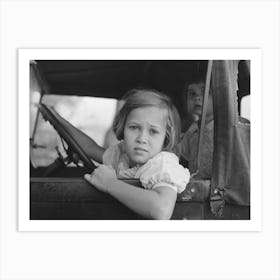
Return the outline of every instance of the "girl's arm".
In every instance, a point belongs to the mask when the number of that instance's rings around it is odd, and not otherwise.
[[[74,126],[69,122],[59,115],[54,109],[50,108],[52,112],[64,127],[73,137],[89,157],[98,162],[101,163],[103,162],[102,157],[103,159],[103,154],[105,150],[103,147],[99,146],[96,142],[83,132]]]
[[[177,193],[173,190],[167,187],[158,187],[153,190],[149,190],[133,186],[130,185],[120,180],[116,180],[116,182],[112,184],[108,191],[110,195],[111,195],[117,199],[122,203],[135,212],[149,219],[162,219],[166,220],[171,218],[174,208],[177,196]]]
[[[173,190],[167,187],[158,187],[153,190],[149,190],[136,187],[128,184],[122,181],[117,179],[115,172],[112,168],[104,165],[100,165],[92,174],[86,174],[84,178],[98,189],[104,192],[107,192],[129,208],[135,212],[147,218],[152,219],[170,219],[172,215],[177,197],[177,193]]]

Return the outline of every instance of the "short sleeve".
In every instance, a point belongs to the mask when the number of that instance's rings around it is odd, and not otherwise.
[[[175,154],[168,152],[161,152],[145,164],[137,171],[136,175],[140,180],[143,187],[147,189],[153,189],[164,186],[170,188],[179,193],[183,192],[190,178],[190,174],[188,169],[179,164],[179,159]]]

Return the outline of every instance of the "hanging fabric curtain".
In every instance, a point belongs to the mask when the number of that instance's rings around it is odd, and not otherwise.
[[[238,61],[217,60],[213,62],[211,80],[213,89],[214,123],[214,142],[213,167],[211,185],[210,202],[212,211],[216,216],[221,216],[224,205],[229,204],[233,205],[250,206],[250,125],[239,122],[237,98],[237,85]]]

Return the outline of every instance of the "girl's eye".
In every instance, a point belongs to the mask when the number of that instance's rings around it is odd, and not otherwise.
[[[152,134],[158,134],[159,132],[157,130],[151,129],[150,132]]]
[[[128,127],[132,130],[134,130],[138,129],[138,126],[132,125]]]

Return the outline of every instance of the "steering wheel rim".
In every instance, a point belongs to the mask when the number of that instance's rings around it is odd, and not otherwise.
[[[92,172],[96,167],[89,157],[87,155],[83,149],[75,139],[72,134],[68,129],[66,129],[62,122],[58,113],[52,108],[45,104],[39,104],[39,109],[41,113],[46,120],[50,122],[50,123],[61,137],[64,139],[68,146],[68,149],[77,154],[82,162],[84,163],[84,166],[88,173],[92,173]]]

